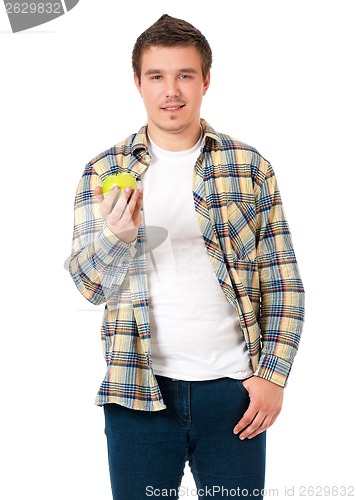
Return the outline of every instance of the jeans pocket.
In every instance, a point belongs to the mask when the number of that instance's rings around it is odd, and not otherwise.
[[[242,380],[236,380],[237,385],[240,390],[246,395],[249,396],[248,390],[246,388],[243,383],[245,381],[243,380],[248,380],[246,379]]]

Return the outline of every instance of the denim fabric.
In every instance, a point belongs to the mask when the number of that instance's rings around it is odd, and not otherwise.
[[[157,380],[167,406],[164,410],[154,412],[135,410],[111,403],[104,405],[105,419],[105,431],[107,438],[110,475],[114,500],[143,500],[149,498],[178,498],[181,482],[186,462],[188,460],[200,499],[211,498],[253,497],[255,499],[262,499],[261,491],[264,486],[265,468],[266,436],[265,432],[251,439],[240,440],[233,432],[233,428],[247,409],[249,402],[248,393],[241,381],[228,378],[223,378],[207,381],[183,381],[157,375]],[[181,498],[194,493],[181,490]]]

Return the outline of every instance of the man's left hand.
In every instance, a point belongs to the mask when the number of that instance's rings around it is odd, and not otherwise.
[[[260,377],[254,376],[242,382],[249,394],[250,403],[248,408],[241,419],[233,429],[234,434],[241,432],[239,439],[249,438],[250,439],[263,432],[273,424],[277,418],[281,410],[283,401],[284,389],[277,385]]]

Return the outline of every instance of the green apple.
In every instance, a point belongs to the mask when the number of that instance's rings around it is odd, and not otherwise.
[[[117,185],[120,189],[124,189],[129,186],[132,189],[136,189],[137,185],[135,177],[131,174],[127,173],[122,173],[109,176],[103,181],[102,188],[103,193],[104,197],[109,193],[113,186]]]

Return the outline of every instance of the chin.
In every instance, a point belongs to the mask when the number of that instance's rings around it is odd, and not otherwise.
[[[184,130],[190,126],[191,122],[187,121],[184,121],[184,122],[177,117],[173,117],[163,123],[162,124],[162,128],[164,128],[167,130],[178,132]]]

